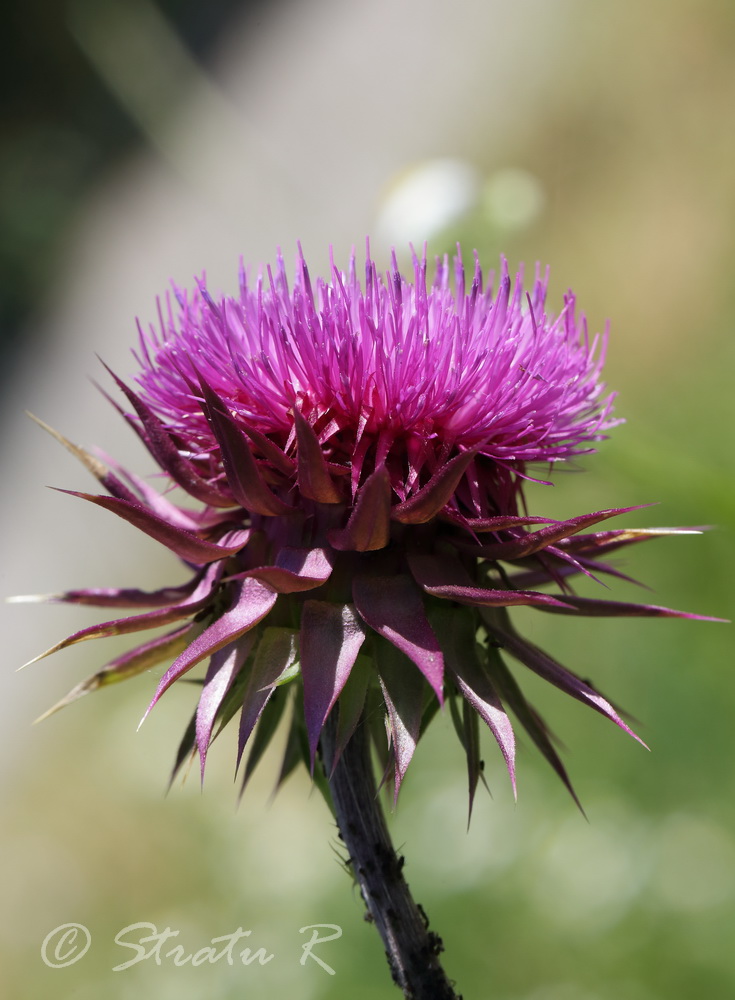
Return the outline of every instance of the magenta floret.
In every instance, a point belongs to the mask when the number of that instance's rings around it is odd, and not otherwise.
[[[283,257],[251,286],[242,271],[239,297],[212,298],[202,281],[192,295],[176,288],[177,313],[172,302],[160,329],[142,333],[141,373],[137,379],[144,397],[192,456],[204,461],[219,445],[190,388],[202,375],[239,424],[270,436],[286,449],[293,442],[295,409],[315,428],[326,459],[349,470],[354,492],[382,463],[387,466],[396,496],[405,501],[452,455],[471,448],[496,463],[496,468],[523,473],[526,463],[551,463],[588,452],[616,422],[612,417],[612,399],[599,381],[607,334],[589,339],[585,317],[576,315],[576,299],[570,291],[558,316],[546,313],[547,277],[538,270],[530,291],[524,294],[522,270],[513,281],[503,260],[496,290],[491,279],[485,289],[478,259],[468,290],[461,256],[455,257],[453,274],[446,259],[437,261],[433,285],[427,286],[427,257],[413,259],[413,282],[401,274],[394,255],[391,268],[384,276],[368,256],[363,283],[358,280],[354,254],[346,274],[332,265],[331,280],[312,283],[300,252],[293,287],[289,287]],[[475,516],[482,516],[494,509],[490,497],[475,497]]]

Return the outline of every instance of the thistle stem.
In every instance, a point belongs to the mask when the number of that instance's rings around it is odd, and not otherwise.
[[[430,931],[424,911],[413,899],[403,875],[403,859],[397,856],[389,835],[378,796],[371,759],[367,727],[360,723],[334,768],[336,733],[336,713],[332,713],[326,723],[321,737],[322,758],[334,805],[339,831],[349,854],[349,862],[367,908],[366,918],[374,923],[382,939],[393,979],[407,1000],[462,1000],[455,993],[439,961],[443,945],[438,935]]]

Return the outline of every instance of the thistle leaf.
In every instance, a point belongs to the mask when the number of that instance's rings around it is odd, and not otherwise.
[[[176,655],[186,647],[190,626],[186,625],[128,651],[111,661],[103,668],[76,686],[62,699],[37,718],[35,722],[41,722],[59,710],[91,692],[137,675]]]
[[[255,578],[270,586],[279,593],[293,593],[311,590],[323,585],[331,576],[333,556],[328,549],[320,548],[309,549],[303,548],[283,547],[278,552],[275,565],[258,567],[245,572],[242,576]]]
[[[435,517],[448,503],[455,491],[459,482],[477,453],[476,448],[461,453],[440,466],[425,486],[418,490],[415,494],[392,509],[392,518],[404,524],[418,524],[425,523]]]
[[[485,518],[472,518],[466,517],[449,508],[441,511],[441,519],[445,520],[476,533],[496,532],[532,524],[550,524],[554,519],[544,517],[508,515]]]
[[[584,811],[571,782],[565,767],[553,745],[550,732],[544,720],[528,702],[497,650],[491,645],[488,649],[488,668],[502,698],[511,709],[542,755],[548,762],[566,787],[583,816]]]
[[[250,752],[245,767],[240,793],[241,798],[250,779],[275,733],[286,705],[287,694],[284,688],[275,688],[261,710],[251,745]]]
[[[565,595],[563,604],[556,606],[547,606],[542,609],[551,612],[573,615],[607,617],[655,617],[682,618],[694,620],[717,622],[727,622],[727,619],[706,616],[675,610],[660,606],[632,603]]]
[[[298,451],[298,482],[301,493],[306,497],[321,503],[331,504],[342,502],[343,498],[331,475],[319,441],[312,427],[299,411],[294,408],[293,415]]]
[[[529,556],[591,525],[612,517],[644,508],[652,505],[638,505],[633,507],[608,509],[578,516],[562,522],[556,522],[544,528],[525,534],[520,538],[483,546],[477,550],[477,554],[489,559],[500,560],[513,560]]]
[[[175,605],[191,594],[201,581],[201,574],[198,574],[186,583],[178,587],[168,587],[155,591],[144,591],[133,588],[92,588],[68,591],[57,594],[46,595],[45,600],[56,603],[70,603],[88,606],[107,607],[150,607],[154,608]]]
[[[446,664],[460,693],[483,720],[491,731],[504,758],[515,796],[516,792],[515,759],[515,738],[511,722],[490,677],[477,658],[475,635],[475,621],[472,614],[441,608],[432,615],[432,621],[440,636]]]
[[[136,500],[135,494],[118,479],[102,461],[65,437],[59,432],[27,410],[28,416],[39,426],[52,436],[82,463],[85,467],[113,496],[135,502]]]
[[[359,653],[339,698],[338,705],[338,722],[332,769],[332,773],[347,744],[355,731],[362,716],[366,701],[367,694],[371,681],[375,676],[374,664],[369,657]]]
[[[477,587],[457,559],[450,557],[440,557],[432,553],[414,552],[408,554],[408,561],[413,577],[422,589],[433,596],[471,606],[499,607],[521,605],[564,607],[563,601],[544,593],[517,591],[510,589],[492,589]]]

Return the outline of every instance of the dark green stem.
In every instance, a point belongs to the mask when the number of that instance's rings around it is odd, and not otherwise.
[[[459,1000],[439,961],[443,945],[439,936],[430,931],[425,913],[413,900],[403,874],[403,858],[397,857],[389,835],[379,800],[372,765],[367,727],[360,723],[334,769],[337,712],[333,712],[327,721],[321,737],[322,758],[331,793],[340,834],[349,855],[349,862],[368,911],[366,917],[374,923],[382,939],[393,980],[402,990],[406,1000]]]

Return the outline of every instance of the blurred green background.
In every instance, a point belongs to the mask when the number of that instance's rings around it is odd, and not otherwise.
[[[594,331],[612,323],[606,383],[618,392],[617,413],[626,419],[578,474],[559,474],[554,488],[530,487],[531,512],[565,517],[605,507],[660,501],[619,524],[715,525],[703,536],[661,540],[631,550],[624,568],[653,588],[653,595],[616,583],[612,596],[732,617],[735,504],[733,456],[735,337],[735,6],[727,0],[521,3],[513,59],[532,90],[536,46],[555,49],[541,92],[515,116],[515,90],[467,90],[453,112],[463,127],[438,119],[436,136],[362,204],[356,227],[373,218],[380,252],[406,232],[438,252],[461,242],[491,268],[502,251],[511,260],[550,264],[553,305],[571,284]],[[521,746],[517,805],[489,733],[484,752],[492,797],[479,793],[468,833],[464,763],[448,718],[438,718],[411,766],[392,825],[410,884],[446,945],[446,968],[467,1000],[729,1000],[735,993],[735,810],[733,637],[728,625],[684,621],[588,620],[518,613],[525,633],[633,713],[651,754],[602,719],[524,675],[523,682],[566,745],[566,762],[590,821],[586,823],[550,770],[525,744]],[[195,773],[164,796],[172,756],[195,697],[185,686],[169,693],[137,735],[134,728],[156,684],[153,675],[85,700],[28,733],[30,720],[113,653],[98,646],[29,668],[14,685],[33,692],[20,709],[5,694],[6,764],[1,842],[0,980],[5,997],[116,998],[277,997],[370,1000],[394,995],[378,939],[339,863],[338,841],[327,810],[301,773],[271,801],[277,756],[267,762],[238,809],[232,780],[233,740],[227,733],[212,750],[203,793]],[[110,970],[131,955],[113,943],[119,930],[140,920],[180,930],[179,941],[193,951],[240,926],[275,957],[266,967],[139,965],[119,973]],[[120,577],[88,580],[64,559],[66,499],[55,496],[27,539],[36,589],[124,582]],[[476,7],[427,5],[423,20],[398,3],[385,30],[406,32],[407,60],[450,17],[472,35]],[[26,637],[5,653],[6,672],[36,651],[40,619],[60,637],[94,618],[60,607],[11,607]],[[42,964],[40,944],[52,928],[74,920],[90,928],[92,947],[81,962],[57,971]],[[375,51],[376,72],[396,75],[396,103],[370,109],[375,117],[400,115],[405,87],[418,88],[425,103],[446,83],[448,53],[434,43],[426,57],[437,74],[408,80]],[[65,231],[56,229],[23,312],[53,315],[54,290],[64,279]],[[336,969],[333,977],[314,963],[300,966],[302,926],[337,923],[344,934],[319,952]],[[173,579],[176,570],[141,545],[146,567],[123,578],[132,585]],[[419,204],[447,209],[407,220],[405,206],[438,162],[438,187]],[[106,519],[91,518],[78,543],[96,549],[112,545]],[[99,315],[133,346],[132,316],[150,306],[146,299],[122,315]],[[62,486],[86,489],[85,473],[67,461]],[[46,466],[24,473],[24,491],[50,482]],[[137,120],[140,147],[155,161],[161,150]],[[370,80],[355,80],[355,116],[369,98]],[[314,16],[338,17],[337,6],[315,2]],[[495,142],[495,117],[504,118],[502,145]],[[87,426],[85,444],[108,444]],[[376,127],[369,144],[377,157],[382,135]],[[196,247],[201,269],[213,247]],[[4,593],[20,589],[5,571]],[[69,391],[93,394],[81,379]],[[92,295],[82,276],[75,295]],[[80,193],[73,212],[87,210]],[[450,54],[461,66],[462,46]]]

